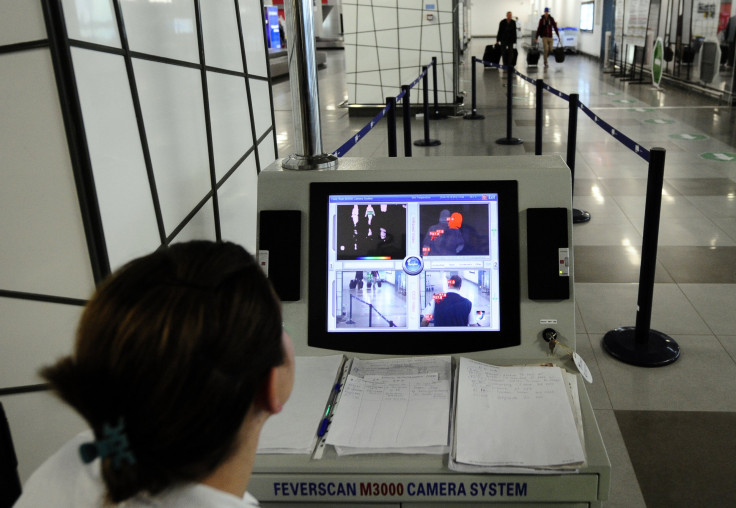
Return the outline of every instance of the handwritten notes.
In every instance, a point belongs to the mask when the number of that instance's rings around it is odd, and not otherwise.
[[[420,358],[354,361],[340,398],[327,440],[328,444],[334,445],[338,454],[375,453],[383,452],[400,453],[443,453],[447,451],[450,410],[450,384],[451,362],[449,357]]]
[[[554,367],[521,366],[517,367],[499,367],[461,358],[459,364],[453,459],[459,463],[482,466],[549,467],[584,463],[585,457],[561,369]]]

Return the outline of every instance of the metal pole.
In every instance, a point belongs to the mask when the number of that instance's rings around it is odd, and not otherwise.
[[[337,165],[337,156],[322,153],[319,100],[312,2],[301,0],[288,0],[284,1],[287,39],[287,56],[289,67],[289,75],[293,112],[295,153],[282,161],[282,168],[298,170],[331,168]]]
[[[636,327],[621,327],[605,333],[602,343],[604,349],[610,354],[621,361],[640,366],[652,367],[668,365],[678,359],[680,354],[680,347],[672,338],[663,333],[650,328],[658,236],[661,206],[665,153],[665,149],[654,147],[650,152],[644,223],[636,322]]]
[[[543,123],[543,99],[544,83],[542,79],[536,79],[536,106],[535,129],[535,155],[542,155],[542,145]]]
[[[522,139],[512,137],[512,103],[513,93],[512,89],[513,85],[514,66],[506,66],[507,78],[507,134],[506,138],[501,138],[495,141],[497,144],[508,145],[518,145],[523,143]]]
[[[397,157],[397,148],[396,125],[396,97],[387,97],[386,102],[389,108],[386,115],[388,139],[388,153],[389,157]]]
[[[579,94],[574,93],[569,95],[569,114],[568,129],[567,152],[567,158],[566,162],[571,172],[571,177],[573,196],[574,200],[575,163],[577,122],[577,115],[579,104]],[[572,219],[574,223],[590,222],[591,217],[589,212],[573,208],[572,211]]]
[[[414,142],[414,146],[437,146],[441,144],[439,140],[434,140],[430,139],[429,118],[429,101],[428,78],[428,67],[423,65],[423,115],[424,137],[422,140],[418,140]]]
[[[478,115],[477,113],[476,96],[477,98],[476,81],[476,76],[477,58],[474,56],[472,56],[471,70],[472,80],[472,93],[472,113],[465,115],[463,119],[470,120],[477,120],[486,118],[482,115]]]
[[[410,99],[410,87],[407,85],[402,85],[402,90],[404,93],[402,100],[403,131],[404,137],[404,151],[406,157],[412,157],[411,124]]]
[[[434,88],[433,93],[434,105],[434,109],[432,119],[446,119],[448,115],[440,114],[439,110],[438,99],[438,90],[437,67],[437,58],[433,56],[432,59],[433,84]]]

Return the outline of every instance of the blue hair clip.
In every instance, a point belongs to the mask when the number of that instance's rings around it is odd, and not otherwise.
[[[112,457],[112,464],[114,469],[119,469],[120,465],[123,460],[127,461],[131,466],[137,462],[131,450],[126,432],[123,418],[121,416],[116,427],[111,426],[106,423],[103,426],[103,438],[90,443],[85,443],[81,445],[79,450],[82,460],[86,465],[98,457],[104,459],[108,457]]]

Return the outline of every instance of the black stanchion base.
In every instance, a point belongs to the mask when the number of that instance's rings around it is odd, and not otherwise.
[[[437,146],[441,144],[442,143],[438,140],[427,140],[421,139],[423,140],[418,140],[413,143],[416,146]]]
[[[464,115],[463,119],[468,120],[478,120],[485,119],[485,117],[486,116],[475,113],[471,113]]]
[[[673,339],[665,334],[655,330],[650,330],[646,344],[638,344],[635,337],[636,333],[636,327],[620,327],[606,333],[602,340],[602,346],[609,354],[620,361],[634,365],[646,367],[655,367],[668,365],[678,359],[680,355],[680,347]]]
[[[573,223],[582,223],[590,221],[591,217],[590,213],[586,211],[573,208],[572,213],[573,211]]]
[[[496,140],[497,145],[498,144],[505,145],[518,145],[523,144],[523,140],[518,138],[508,137],[510,138],[501,138]]]

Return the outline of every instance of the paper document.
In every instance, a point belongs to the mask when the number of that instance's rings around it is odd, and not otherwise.
[[[456,413],[454,425],[454,460],[463,464],[486,466],[539,468],[583,464],[585,459],[584,452],[562,369],[555,367],[522,366],[518,367],[499,367],[461,358],[459,364]]]
[[[295,357],[295,380],[292,393],[281,413],[272,416],[267,420],[260,434],[258,449],[258,453],[285,453],[310,454],[314,449],[317,438],[316,434],[322,419],[327,402],[339,377],[344,360],[342,354],[322,357]]]
[[[363,361],[355,359],[337,405],[337,409],[327,436],[327,444],[334,445],[339,455],[359,453],[443,453],[447,452],[451,391],[451,358],[447,356]]]

